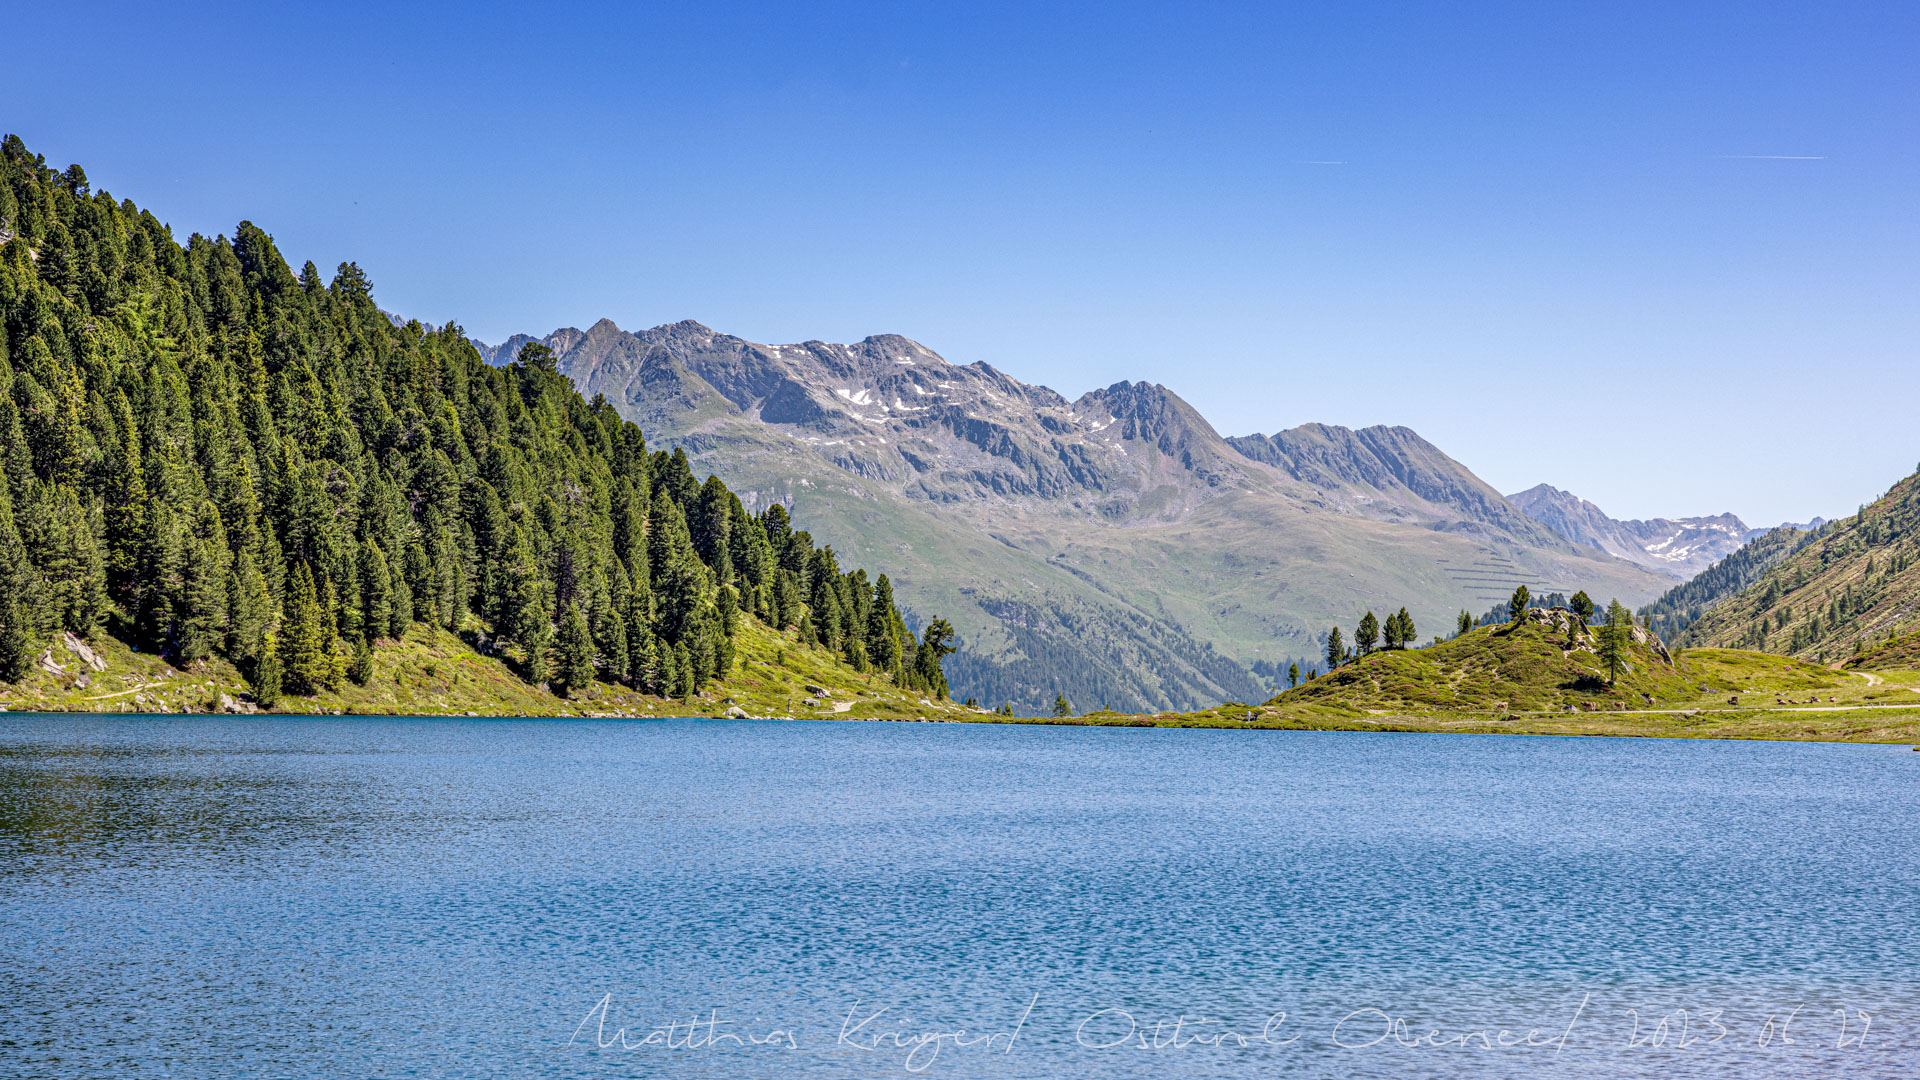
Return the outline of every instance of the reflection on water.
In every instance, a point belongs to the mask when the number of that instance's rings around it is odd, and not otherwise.
[[[1143,1077],[1865,1076],[1910,1074],[1920,1062],[1919,756],[1886,747],[1503,738],[754,722],[56,717],[0,716],[0,1074],[79,1076],[866,1076]]]

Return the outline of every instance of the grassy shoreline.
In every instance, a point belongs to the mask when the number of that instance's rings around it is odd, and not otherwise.
[[[370,682],[318,697],[283,699],[274,710],[255,710],[244,704],[245,685],[231,665],[216,662],[181,671],[106,635],[91,645],[92,661],[59,642],[47,654],[54,663],[0,690],[0,710],[17,713],[88,713],[124,716],[241,713],[269,716],[351,715],[522,718],[661,718],[686,716],[1044,725],[1826,741],[1893,744],[1920,743],[1920,669],[1836,670],[1772,655],[1723,650],[1688,650],[1669,658],[1644,655],[1618,687],[1591,685],[1588,655],[1540,627],[1515,633],[1480,631],[1454,645],[1372,656],[1259,705],[1228,703],[1196,711],[1133,715],[1102,710],[1071,717],[1009,717],[901,690],[885,678],[856,673],[828,652],[800,645],[794,638],[751,623],[736,640],[740,663],[704,698],[674,702],[604,683],[568,699],[525,684],[500,658],[478,654],[455,636],[422,626],[376,652]]]

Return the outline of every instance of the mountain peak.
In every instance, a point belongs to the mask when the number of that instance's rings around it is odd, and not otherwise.
[[[1753,532],[1733,513],[1676,519],[1614,520],[1594,504],[1570,492],[1543,483],[1509,496],[1508,500],[1531,517],[1571,542],[1593,546],[1613,555],[1684,580],[1691,577],[1740,548]]]

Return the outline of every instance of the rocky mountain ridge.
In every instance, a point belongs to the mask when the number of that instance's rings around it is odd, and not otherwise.
[[[585,330],[566,328],[540,339],[556,351],[559,367],[587,395],[601,394],[658,445],[680,445],[758,508],[780,500],[816,534],[893,577],[904,606],[946,614],[962,632],[962,650],[948,665],[957,693],[1032,705],[1050,703],[1055,692],[1125,708],[1174,708],[1262,694],[1246,665],[1313,656],[1323,627],[1371,606],[1407,604],[1425,627],[1449,624],[1460,607],[1479,611],[1517,585],[1607,593],[1638,604],[1667,587],[1663,577],[1558,536],[1408,428],[1307,425],[1266,436],[1223,437],[1186,401],[1157,383],[1121,381],[1070,400],[1047,387],[1023,383],[982,360],[960,366],[904,336],[878,335],[853,343],[758,344],[688,321],[628,333],[604,319]],[[480,349],[491,363],[506,363],[531,336]]]
[[[1507,501],[1566,539],[1598,549],[1684,582],[1741,547],[1757,533],[1732,513],[1676,519],[1621,520],[1610,517],[1596,505],[1569,492],[1544,484],[1507,496]]]

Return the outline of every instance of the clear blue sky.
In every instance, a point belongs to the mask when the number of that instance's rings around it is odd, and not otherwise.
[[[1754,524],[1848,512],[1920,463],[1920,5],[1730,4],[888,5],[477,7],[26,5],[8,15],[0,123],[58,164],[79,160],[98,186],[150,206],[183,237],[255,220],[293,261],[360,261],[385,307],[433,321],[456,320],[485,341],[608,317],[629,328],[687,318],[770,343],[903,332],[958,362],[982,360],[1070,395],[1128,377],[1166,383],[1231,435],[1310,422],[1409,424],[1506,492],[1551,481],[1623,517],[1735,511]]]

